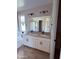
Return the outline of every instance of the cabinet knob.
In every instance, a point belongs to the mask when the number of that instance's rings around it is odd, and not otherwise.
[[[53,25],[52,23],[51,26]]]
[[[41,45],[44,43],[40,42]]]
[[[29,41],[27,38],[26,41]]]
[[[20,36],[23,38],[23,35]]]

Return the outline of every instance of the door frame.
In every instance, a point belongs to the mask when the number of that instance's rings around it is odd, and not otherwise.
[[[58,13],[59,1],[60,0],[52,0],[52,10],[51,23],[52,21],[51,26],[51,41],[50,45],[51,43],[50,48],[50,59],[54,59],[55,46],[56,35],[57,25]]]

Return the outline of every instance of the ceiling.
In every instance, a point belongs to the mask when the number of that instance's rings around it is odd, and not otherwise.
[[[29,9],[33,8],[44,5],[51,3],[52,0],[17,0],[17,11],[20,11]]]

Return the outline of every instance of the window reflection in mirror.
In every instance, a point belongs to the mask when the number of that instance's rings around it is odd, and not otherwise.
[[[24,33],[26,29],[25,28],[25,16],[21,16],[20,19],[20,24],[22,33],[23,31]]]

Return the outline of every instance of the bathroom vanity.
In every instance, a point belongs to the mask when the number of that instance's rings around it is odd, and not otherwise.
[[[36,34],[29,33],[29,34],[25,36],[24,42],[24,46],[25,45],[29,47],[35,48],[36,49],[41,50],[48,53],[50,52],[50,37],[45,36],[41,34],[39,35],[38,33]]]
[[[25,36],[24,41],[24,45],[26,45],[26,46],[34,48],[45,52],[50,53],[50,46],[51,34],[51,30],[50,26],[51,28],[50,21],[50,16],[46,16],[42,17],[37,17],[31,18],[30,22],[29,20],[29,25],[31,25],[27,27],[29,27],[29,31],[28,32]]]

